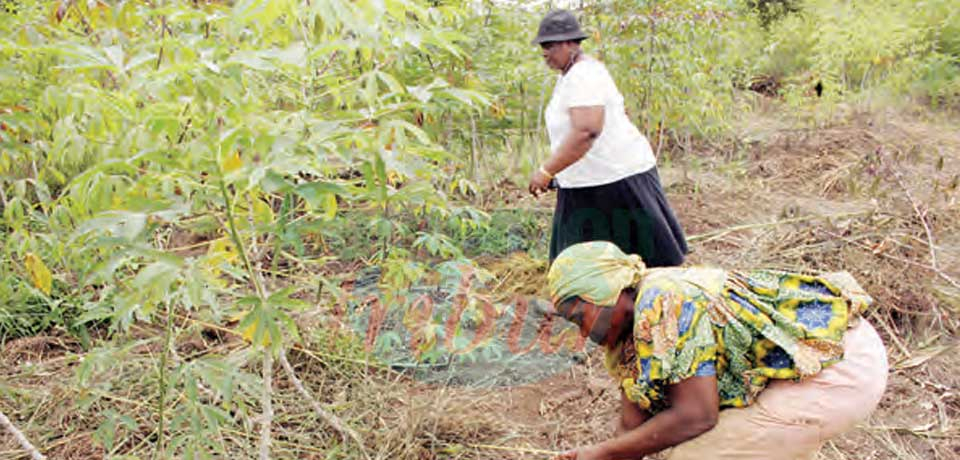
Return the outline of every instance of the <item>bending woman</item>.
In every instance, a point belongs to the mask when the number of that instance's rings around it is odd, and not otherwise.
[[[548,12],[542,21],[534,43],[540,44],[547,65],[561,73],[544,115],[553,153],[532,176],[528,189],[535,196],[545,191],[554,176],[559,187],[550,246],[550,261],[566,247],[584,241],[611,240],[627,254],[638,254],[651,266],[671,266],[681,264],[687,251],[684,235],[664,195],[649,142],[626,116],[623,97],[603,64],[583,53],[579,43],[586,38],[572,12],[561,10]]]
[[[884,393],[888,368],[885,347],[871,325],[860,314],[873,302],[847,272],[812,275],[775,271],[734,272],[711,268],[646,268],[639,257],[626,255],[609,241],[575,244],[561,253],[550,269],[547,279],[557,314],[580,326],[580,334],[606,347],[608,370],[621,388],[621,414],[615,438],[560,455],[564,460],[635,459],[670,448],[669,460],[717,459],[813,459],[821,443],[849,429],[872,413]]]

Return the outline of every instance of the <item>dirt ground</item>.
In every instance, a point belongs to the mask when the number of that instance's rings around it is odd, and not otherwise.
[[[496,391],[463,391],[458,395],[465,400],[480,401],[464,416],[486,416],[496,413],[495,421],[507,426],[507,436],[497,442],[479,443],[463,446],[473,454],[463,458],[498,459],[542,459],[550,456],[537,451],[558,451],[605,439],[613,432],[619,411],[619,398],[615,385],[607,377],[600,362],[603,353],[597,352],[589,364],[579,365],[568,371],[537,384]],[[875,414],[853,431],[827,442],[819,452],[818,458],[822,460],[863,459],[960,459],[960,432],[957,427],[958,381],[955,371],[960,364],[955,354],[944,353],[916,368],[895,371],[891,374],[887,392]]]

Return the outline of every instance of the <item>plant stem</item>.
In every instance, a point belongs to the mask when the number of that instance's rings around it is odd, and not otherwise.
[[[279,354],[279,360],[288,377],[301,395],[310,403],[317,415],[338,431],[345,442],[351,440],[356,443],[364,458],[370,459],[362,440],[357,432],[353,430],[332,413],[323,408],[319,403],[305,387],[297,376],[286,356],[285,350],[281,348]]]
[[[268,460],[270,455],[271,427],[273,416],[272,399],[272,369],[273,361],[272,350],[265,346],[263,350],[263,370],[262,374],[263,382],[261,401],[263,408],[261,424],[260,453],[259,460]],[[266,293],[250,261],[236,227],[235,219],[232,209],[232,203],[226,188],[226,184],[221,171],[220,190],[225,203],[227,218],[227,224],[233,241],[255,289],[262,302],[267,299]]]
[[[277,272],[280,255],[283,243],[280,236],[284,231],[288,223],[288,216],[292,200],[292,194],[288,192],[284,194],[283,200],[281,204],[280,213],[277,223],[275,236],[272,254],[271,269],[272,272]]]
[[[383,234],[382,249],[381,247],[382,260],[386,260],[389,252],[393,231],[393,227],[389,219],[390,216],[389,201],[385,201],[383,205],[383,219],[388,226],[384,236]]]
[[[165,411],[167,387],[167,377],[166,372],[169,356],[170,345],[172,334],[172,309],[170,302],[166,302],[166,317],[163,343],[163,347],[160,358],[159,376],[158,383],[159,389],[158,414],[157,447],[154,452],[154,458],[162,458],[165,440],[164,436],[165,430]]]
[[[470,166],[471,172],[471,179],[474,183],[478,183],[478,159],[477,154],[478,146],[476,120],[472,112],[470,115],[471,133],[471,162]]]
[[[525,84],[522,80],[519,84],[519,86],[521,97],[520,122],[520,146],[519,150],[521,154],[526,151],[526,118],[525,116],[527,108],[526,101],[526,93]],[[516,161],[513,164],[513,170],[516,170]],[[506,144],[509,141],[505,141]]]
[[[247,202],[247,208],[249,211],[247,214],[247,222],[248,228],[252,229],[256,228],[254,212],[254,207],[256,198],[254,198],[254,192],[250,191],[245,194]],[[260,253],[259,240],[256,230],[252,236],[249,247],[251,260],[259,260],[258,254]],[[255,264],[255,266],[259,266],[259,264]]]
[[[539,136],[543,132],[544,126],[543,128],[544,117],[543,115],[545,107],[545,94],[549,79],[549,74],[546,69],[544,72],[545,77],[541,88],[539,108],[537,118],[537,148],[531,149],[531,170],[536,170],[540,161],[539,160],[539,155],[540,145],[539,140],[543,138]]]
[[[155,70],[159,70],[161,65],[164,53],[164,48],[162,42],[164,39],[165,32],[167,27],[166,24],[166,17],[162,15],[161,20],[160,37],[161,45],[158,54],[157,60],[155,66]]]
[[[0,426],[3,426],[18,442],[23,449],[28,452],[33,460],[46,460],[45,456],[41,454],[37,448],[33,446],[20,430],[15,426],[13,424],[1,410],[0,412]]]
[[[232,241],[237,248],[237,251],[251,279],[251,281],[258,295],[262,299],[266,299],[267,297],[250,261],[245,248],[237,230],[235,220],[232,209],[232,202],[227,191],[225,182],[221,177],[220,187],[226,210],[228,227]]]
[[[272,398],[272,373],[273,359],[272,352],[268,347],[264,347],[263,366],[263,373],[262,371],[263,383],[261,401],[263,407],[263,411],[261,423],[260,450],[259,456],[260,460],[269,460],[270,456],[271,432],[271,426],[273,417]]]
[[[655,2],[651,2],[651,6],[649,18],[648,47],[647,51],[648,57],[647,70],[645,74],[647,81],[646,90],[644,92],[641,104],[641,109],[645,118],[645,125],[643,128],[645,132],[649,132],[650,124],[650,116],[648,104],[649,99],[652,92],[652,87],[653,79],[652,74],[655,57],[654,49],[656,30],[656,6]]]

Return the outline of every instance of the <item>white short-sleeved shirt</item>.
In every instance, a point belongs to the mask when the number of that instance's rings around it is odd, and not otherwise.
[[[572,128],[569,111],[571,107],[603,106],[605,112],[603,129],[589,151],[580,159],[555,175],[560,187],[571,188],[604,185],[653,168],[656,163],[648,140],[627,117],[624,110],[624,100],[608,71],[601,62],[591,59],[587,59],[573,65],[567,73],[559,77],[550,101],[545,110],[545,119],[552,151],[556,151],[562,144]]]

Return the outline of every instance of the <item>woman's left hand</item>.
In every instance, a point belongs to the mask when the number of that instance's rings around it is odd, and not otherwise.
[[[536,170],[530,180],[528,187],[529,192],[535,197],[538,197],[540,193],[543,193],[547,191],[551,178],[539,170]]]

